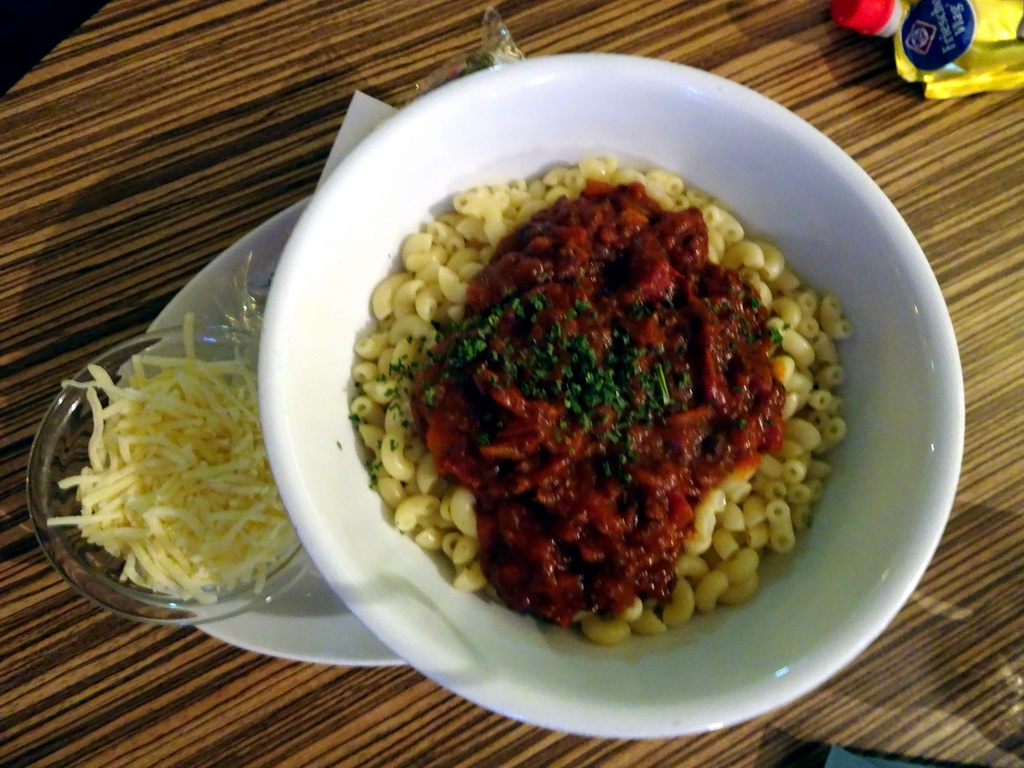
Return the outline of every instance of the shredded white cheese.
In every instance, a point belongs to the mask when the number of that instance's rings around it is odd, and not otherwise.
[[[270,569],[298,544],[273,481],[262,440],[254,372],[240,359],[212,362],[196,358],[193,343],[193,319],[189,315],[184,324],[185,354],[179,359],[141,353],[132,359],[127,382],[115,383],[110,373],[97,366],[89,366],[92,382],[65,381],[64,386],[84,388],[94,416],[89,446],[90,466],[58,483],[62,489],[76,488],[81,514],[49,519],[49,526],[78,525],[85,539],[125,561],[120,578],[162,594],[211,604],[222,594],[252,583],[259,593]]]

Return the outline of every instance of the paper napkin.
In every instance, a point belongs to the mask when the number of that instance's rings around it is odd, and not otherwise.
[[[348,110],[333,144],[317,185],[317,190],[334,169],[354,147],[397,110],[393,107],[360,91],[355,91]]]

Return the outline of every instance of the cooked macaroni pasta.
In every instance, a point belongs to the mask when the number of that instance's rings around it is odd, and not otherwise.
[[[468,281],[489,261],[500,239],[561,196],[578,197],[588,178],[616,184],[638,182],[667,210],[699,207],[708,226],[709,260],[737,270],[773,314],[769,324],[775,345],[772,371],[786,389],[784,442],[778,453],[762,456],[759,466],[738,469],[694,509],[694,529],[676,566],[677,582],[669,602],[639,601],[621,616],[579,616],[582,634],[598,644],[618,644],[633,634],[653,635],[688,622],[693,615],[748,601],[758,589],[758,567],[765,554],[792,552],[798,533],[810,526],[812,509],[831,467],[822,455],[842,440],[847,430],[837,389],[844,377],[835,342],[850,336],[851,327],[836,296],[812,291],[787,265],[783,254],[770,243],[747,237],[740,222],[715,199],[685,185],[681,178],[662,169],[643,172],[621,167],[613,157],[594,157],[575,165],[551,169],[539,179],[471,189],[454,195],[453,208],[406,238],[400,250],[403,269],[380,282],[370,300],[377,327],[357,341],[351,416],[370,455],[371,482],[393,514],[394,525],[426,550],[441,552],[452,563],[454,587],[472,592],[488,587],[480,565],[473,496],[467,489],[453,486],[437,474],[433,458],[413,427],[409,397],[413,366],[438,339],[433,322],[461,319]]]

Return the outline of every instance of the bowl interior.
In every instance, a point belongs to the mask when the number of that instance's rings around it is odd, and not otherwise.
[[[829,140],[779,105],[722,78],[666,62],[605,55],[576,55],[534,60],[453,83],[403,109],[355,150],[317,193],[287,245],[274,280],[264,323],[259,376],[265,437],[275,477],[304,545],[326,579],[375,633],[415,667],[447,687],[491,709],[554,729],[605,736],[666,736],[709,729],[754,716],[808,691],[855,657],[886,625],[909,595],[934,551],[952,503],[963,440],[963,394],[956,346],[945,304],[924,255],[897,211],[864,172]],[[684,629],[612,649],[593,647],[571,633],[545,626],[450,586],[450,575],[388,524],[367,478],[347,412],[354,339],[370,323],[369,296],[376,283],[398,265],[395,255],[403,236],[446,207],[453,191],[535,175],[553,165],[601,154],[613,154],[626,164],[669,169],[724,201],[751,233],[774,241],[810,285],[839,295],[855,327],[855,337],[841,346],[849,431],[811,528],[791,557],[767,557],[761,591],[751,603],[694,620]]]

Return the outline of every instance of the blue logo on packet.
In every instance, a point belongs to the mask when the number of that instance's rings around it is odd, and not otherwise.
[[[920,0],[911,10],[902,27],[903,48],[911,63],[919,70],[927,71],[940,69],[965,53],[972,43],[975,32],[975,12],[969,0]]]

